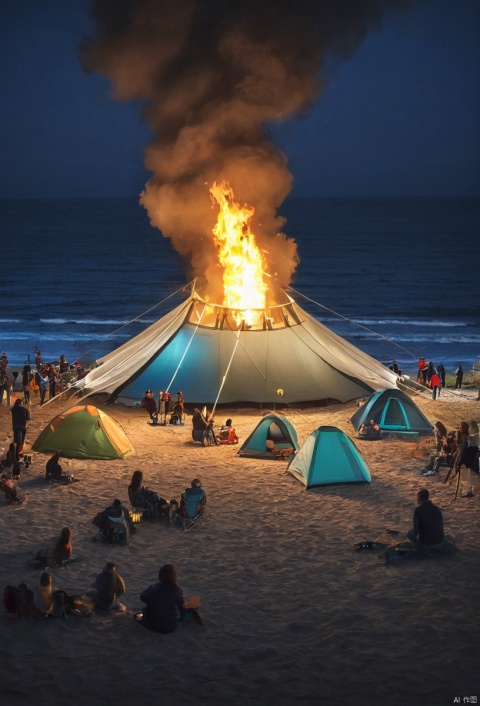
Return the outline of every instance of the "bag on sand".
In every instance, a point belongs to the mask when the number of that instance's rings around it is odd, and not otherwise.
[[[7,612],[7,616],[12,619],[17,619],[21,617],[42,617],[42,612],[33,604],[33,591],[28,589],[28,585],[22,581],[18,586],[10,585],[6,585],[4,591],[3,602]]]

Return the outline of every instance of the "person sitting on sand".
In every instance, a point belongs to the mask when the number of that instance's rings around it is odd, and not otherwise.
[[[232,424],[232,420],[230,417],[221,428],[218,437],[218,439],[221,444],[238,444],[238,437]]]
[[[57,452],[47,461],[46,466],[46,480],[50,482],[55,481],[61,480],[62,476],[62,467],[59,462],[60,457],[60,453]]]
[[[363,424],[359,431],[359,435],[366,440],[379,440],[381,437],[381,431],[379,427],[372,418],[368,423]]]
[[[416,492],[416,498],[417,506],[414,511],[413,516],[413,528],[408,531],[407,536],[414,546],[415,552],[424,554],[435,553],[440,553],[449,554],[453,553],[455,546],[452,540],[444,536],[443,518],[441,510],[429,500],[429,490],[422,488]]]
[[[145,395],[141,402],[140,406],[148,411],[153,426],[158,424],[158,411],[156,402],[153,396],[152,390],[146,390]]]
[[[130,502],[133,507],[140,508],[145,508],[149,517],[154,518],[168,515],[168,504],[166,499],[162,498],[156,493],[143,486],[143,472],[140,470],[135,470],[132,476],[130,485],[128,489]]]
[[[56,542],[53,553],[54,562],[59,566],[63,566],[72,561],[72,530],[68,527],[64,527],[61,531],[60,537]]]
[[[34,559],[31,563],[33,568],[46,568],[53,565],[64,566],[72,560],[72,530],[68,527],[64,527],[61,531],[59,538],[53,540],[53,546],[41,549],[36,554]]]
[[[119,613],[126,611],[126,606],[119,602],[120,595],[126,593],[126,588],[125,583],[121,576],[117,573],[115,564],[112,562],[107,562],[101,573],[96,576],[95,583],[96,594],[95,597],[95,606],[102,610],[112,610]]]
[[[34,592],[33,604],[37,609],[47,617],[49,616],[63,618],[66,612],[66,601],[67,597],[64,591],[52,588],[52,575],[45,571],[41,575],[39,585]]]
[[[8,471],[0,476],[0,490],[5,494],[5,498],[7,502],[12,503],[21,503],[22,499],[18,495],[17,487],[15,481],[10,476],[12,471]]]
[[[176,630],[179,622],[189,612],[195,612],[201,601],[195,596],[189,601],[185,601],[182,588],[178,585],[177,568],[172,564],[166,564],[160,568],[158,575],[159,582],[151,585],[140,594],[140,600],[146,604],[142,613],[137,613],[133,616],[145,627],[150,630],[164,634],[170,633]]]

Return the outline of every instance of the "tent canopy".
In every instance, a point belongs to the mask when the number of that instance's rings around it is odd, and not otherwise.
[[[273,452],[267,452],[267,440],[272,442],[272,449],[292,449],[296,452],[299,447],[296,430],[292,423],[285,417],[281,415],[269,414],[262,418],[240,448],[237,455],[246,457],[267,458],[275,458]]]
[[[93,405],[78,405],[53,418],[37,438],[32,447],[33,450],[46,453],[60,452],[62,456],[69,458],[112,459],[121,459],[135,452],[133,448],[121,427],[114,419]]]
[[[322,485],[352,483],[370,482],[371,478],[368,466],[355,445],[345,433],[336,427],[332,426],[322,426],[311,433],[295,456],[291,460],[288,466],[288,471],[309,488]]]
[[[381,430],[426,435],[433,434],[433,427],[410,397],[398,389],[388,389],[373,394],[367,402],[359,408],[351,418],[351,422],[357,433],[362,425],[372,419],[374,420]]]
[[[224,404],[239,402],[261,404],[311,402],[330,399],[344,402],[387,387],[395,387],[397,378],[394,373],[321,324],[298,306],[292,298],[285,294],[285,302],[258,313],[257,326],[236,325],[231,310],[206,302],[194,290],[188,299],[141,333],[98,361],[97,367],[74,385],[87,393],[107,393],[112,401],[116,399],[126,404],[135,405],[142,399],[146,390],[181,390],[187,403],[200,405],[218,402]]]

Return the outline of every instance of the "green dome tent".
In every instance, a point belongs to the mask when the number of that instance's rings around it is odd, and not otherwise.
[[[276,458],[280,453],[285,453],[290,450],[297,451],[299,447],[296,430],[292,423],[282,415],[268,414],[261,419],[255,428],[245,441],[239,450],[237,455],[244,457],[263,458],[269,459]],[[267,440],[272,449],[267,452]]]
[[[108,415],[92,405],[78,405],[55,417],[44,429],[33,444],[32,449],[39,452],[50,453],[60,452],[63,457],[72,458],[107,459],[122,459],[131,454],[135,451],[119,424]]]
[[[433,429],[432,425],[409,396],[397,389],[386,389],[373,394],[355,413],[350,420],[357,433],[363,424],[373,419],[382,431],[401,432],[408,434],[433,435]]]
[[[371,478],[369,468],[355,445],[347,435],[335,426],[322,426],[311,433],[295,456],[291,459],[287,470],[309,488],[322,485],[350,483],[370,482]]]

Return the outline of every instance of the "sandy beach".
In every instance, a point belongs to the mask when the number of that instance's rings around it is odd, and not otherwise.
[[[80,482],[62,486],[47,484],[44,474],[47,456],[33,452],[32,466],[23,472],[18,485],[26,502],[15,508],[0,498],[1,550],[1,584],[27,582],[33,589],[40,574],[26,564],[65,524],[72,528],[75,561],[65,568],[53,568],[54,584],[70,593],[85,593],[107,560],[114,560],[127,585],[127,614],[115,616],[96,614],[86,619],[69,616],[67,620],[8,619],[3,608],[1,620],[2,704],[16,704],[120,705],[133,704],[267,706],[334,704],[408,706],[442,706],[480,695],[477,650],[479,630],[478,588],[480,584],[479,489],[468,499],[466,480],[454,502],[454,486],[443,483],[443,476],[421,477],[429,450],[434,448],[433,437],[419,440],[356,441],[372,472],[372,484],[322,487],[309,491],[285,471],[287,462],[238,458],[236,446],[203,447],[192,442],[190,416],[183,427],[150,427],[144,410],[96,404],[120,422],[137,453],[122,461],[64,460],[63,464]],[[128,506],[127,486],[135,469],[143,470],[145,484],[166,498],[178,497],[194,476],[200,477],[209,498],[205,531],[187,533],[162,521],[142,522],[126,547],[92,542],[96,529],[91,519],[117,496]],[[411,523],[417,488],[426,486],[444,514],[445,530],[456,538],[458,550],[452,557],[383,562],[383,551],[354,552],[353,544],[364,539],[387,543],[402,540]],[[203,627],[191,621],[169,635],[150,633],[134,622],[131,615],[142,607],[138,594],[156,579],[160,565],[175,562],[185,595],[201,594]],[[282,410],[297,429],[300,443],[321,424],[335,425],[353,437],[350,421],[357,402],[320,408]],[[479,419],[479,402],[467,393],[435,402],[421,397],[415,400],[432,424],[439,419],[451,430],[462,420]],[[34,399],[27,434],[26,452],[49,420],[72,403],[60,399],[41,407]],[[217,412],[218,423],[231,416],[241,444],[262,416],[258,410],[232,409]],[[10,417],[4,401],[0,417],[0,446],[7,447],[12,437]],[[392,540],[386,529],[399,531]]]

